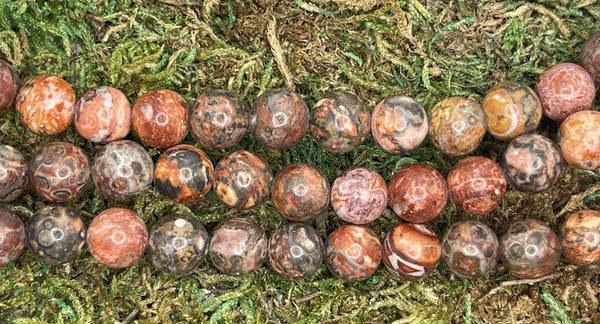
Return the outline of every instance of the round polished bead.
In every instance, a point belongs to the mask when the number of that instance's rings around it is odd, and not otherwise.
[[[321,238],[315,229],[307,225],[300,223],[291,223],[282,225],[274,231],[270,238],[268,246],[268,253],[271,266],[278,274],[289,279],[303,279],[312,276],[319,268],[323,264],[325,256],[325,248]]]
[[[295,221],[306,221],[316,216],[327,208],[329,204],[330,185],[327,179],[323,173],[317,168],[311,165],[304,163],[298,163],[287,166],[278,173],[274,181],[272,191],[272,197],[273,203],[278,211],[284,215],[287,219]]]
[[[23,222],[9,210],[5,208],[0,208],[0,267],[4,266],[18,258],[22,252],[25,242],[25,228]]]
[[[420,224],[402,223],[395,226],[386,236],[383,243],[382,258],[385,265],[391,273],[407,280],[415,280],[420,279],[432,272],[440,261],[441,253],[441,246],[438,238],[434,232],[424,225]]]
[[[595,32],[597,33],[592,34],[583,45],[580,54],[580,63],[583,68],[588,72],[594,81],[596,85],[600,85],[600,32]]]
[[[416,223],[424,223],[435,219],[443,210],[446,204],[448,196],[447,192],[446,181],[439,171],[427,165],[420,163],[414,163],[402,169],[395,174],[391,180],[388,190],[390,206],[399,217],[409,222]]]
[[[0,202],[9,202],[17,198],[24,190],[29,178],[29,165],[25,160],[25,158],[21,152],[12,146],[0,144]]]
[[[561,244],[563,251],[563,256],[571,263],[580,266],[585,266],[600,263],[600,212],[593,210],[582,210],[573,213],[567,217],[560,229],[560,234]]]
[[[20,120],[28,129],[37,134],[56,134],[65,130],[73,121],[75,101],[75,93],[69,84],[61,78],[48,75],[41,75],[27,81],[20,89],[16,99],[15,108]]]
[[[207,250],[209,234],[201,223],[191,217],[180,215],[172,215],[159,219],[150,232],[148,244],[148,249],[152,263],[160,270],[180,274],[188,273],[198,266],[203,261]]]
[[[384,179],[376,172],[363,167],[357,167],[345,171],[335,180],[331,189],[331,203],[333,208],[336,213],[342,220],[355,224],[365,224],[375,220],[380,216],[387,206],[388,190]]]
[[[567,162],[577,168],[589,170],[597,170],[600,166],[600,112],[589,110],[583,110],[570,115],[561,123],[558,134],[558,143],[561,149],[562,155]]]
[[[234,218],[221,223],[214,232],[211,239],[208,254],[214,266],[220,271],[226,274],[236,276],[249,274],[262,264],[266,256],[267,250],[267,238],[265,233],[261,227],[251,220],[243,218]]]
[[[512,186],[521,191],[538,193],[548,189],[552,186],[559,180],[561,173],[561,156],[557,145],[546,137],[536,134],[524,134],[517,137],[510,142],[503,154],[501,160],[500,165],[506,177],[507,182]]]
[[[27,244],[35,257],[41,261],[51,264],[60,264],[72,262],[79,256],[83,249],[85,243],[86,229],[79,213],[71,207],[65,206],[48,206],[36,211],[33,216],[27,223],[26,228]]]
[[[183,144],[172,147],[161,154],[156,163],[154,171],[154,182],[156,189],[168,199],[177,203],[188,203],[196,201],[204,197],[210,190],[213,177],[214,168],[210,159],[203,151],[192,146]]]
[[[334,153],[344,153],[349,152],[361,145],[365,140],[370,131],[370,114],[365,104],[356,95],[345,92],[334,92],[327,95],[317,102],[311,111],[310,130],[313,137],[318,143],[328,151]]]
[[[82,136],[95,143],[106,143],[117,140],[121,140],[127,136],[131,127],[131,106],[126,96],[119,90],[111,87],[101,86],[86,92],[75,105],[74,118],[75,127]]]
[[[441,259],[449,270],[460,278],[475,278],[486,274],[496,266],[499,256],[499,242],[495,233],[487,226],[479,221],[471,220],[456,222],[447,230],[442,241],[442,250]]]
[[[546,225],[536,220],[530,219],[514,222],[502,237],[501,242],[501,254],[502,262],[512,275],[525,279],[535,279],[551,273],[558,263],[560,259],[561,251],[561,246],[558,236]]]
[[[0,114],[13,106],[17,93],[19,85],[19,79],[12,66],[3,60],[0,59]]]
[[[134,211],[128,209],[116,207],[107,209],[96,216],[89,225],[86,239],[89,252],[99,263],[111,268],[125,268],[135,263],[144,253],[148,240],[148,232],[145,223]]]
[[[381,244],[379,239],[374,232],[365,227],[353,225],[343,225],[332,232],[328,238],[326,244],[326,257],[325,262],[329,270],[337,277],[350,281],[362,281],[371,277],[375,272],[379,266],[382,256]]]
[[[275,89],[267,91],[258,97],[254,104],[254,114],[250,121],[250,128],[255,139],[259,142],[267,147],[278,150],[282,150],[287,149],[297,144],[304,136],[308,132],[310,115],[308,108],[302,99],[299,95],[287,89]]]
[[[422,105],[410,97],[396,95],[384,99],[374,108],[371,120],[371,128],[373,137],[376,143],[386,151],[395,154],[408,152],[418,147],[428,134],[429,124],[426,112]]]
[[[67,202],[76,199],[82,195],[90,181],[90,165],[89,160],[82,149],[70,143],[62,142],[55,142],[43,147],[33,158],[30,164],[30,177],[31,183],[39,196],[48,201],[57,203],[62,202]]]
[[[272,171],[268,163],[262,158],[247,151],[236,151],[228,154],[216,165],[214,174],[213,187],[218,197],[227,205],[233,208],[243,210],[250,209],[260,204],[270,196],[273,179]]]

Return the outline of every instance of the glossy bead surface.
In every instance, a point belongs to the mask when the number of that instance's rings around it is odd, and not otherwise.
[[[35,212],[32,218],[28,221],[26,226],[27,244],[33,255],[39,260],[51,264],[60,264],[72,262],[79,256],[85,243],[86,232],[85,225],[82,220],[80,214],[72,208],[67,206],[47,206]]]
[[[9,202],[17,198],[23,191],[28,181],[29,173],[29,165],[25,160],[25,158],[21,152],[12,146],[0,144],[0,202]]]
[[[447,230],[442,241],[442,248],[441,257],[442,261],[450,271],[459,277],[464,278],[475,278],[486,274],[496,266],[499,256],[499,242],[495,233],[487,226],[479,221],[471,220],[456,222]]]
[[[568,216],[560,228],[560,237],[563,256],[571,263],[580,266],[596,264],[600,261],[600,212],[593,210],[582,210],[573,213]]]
[[[558,143],[560,147],[562,155],[566,162],[577,168],[591,170],[597,170],[600,166],[600,112],[589,110],[583,110],[570,115],[561,123],[558,134]]]
[[[238,96],[231,92],[226,90],[210,90],[203,94],[199,97],[193,106],[190,118],[190,124],[191,132],[201,145],[211,148],[220,149],[225,149],[231,147],[239,142],[248,129],[249,123],[250,115],[247,105]]]
[[[272,201],[278,211],[284,215],[287,219],[295,221],[306,221],[314,217],[323,211],[328,207],[330,190],[329,182],[323,173],[317,168],[304,162],[290,165],[279,171],[274,181],[272,189]]]
[[[333,208],[336,213],[342,220],[355,224],[366,224],[376,219],[380,216],[387,206],[388,191],[385,180],[376,172],[363,167],[357,167],[344,171],[334,182],[331,189],[331,203]]]
[[[430,122],[429,135],[431,140],[436,147],[446,154],[455,156],[470,153],[478,147],[482,140],[486,130],[484,113],[479,104],[474,100],[457,97],[450,97],[436,104],[430,111]]]
[[[239,276],[248,274],[254,270],[262,264],[267,254],[267,238],[265,233],[259,225],[249,219],[241,218],[234,218],[221,223],[214,232],[211,238],[208,254],[214,266],[222,272],[226,274]]]
[[[86,92],[79,100],[75,106],[74,115],[74,124],[79,133],[87,139],[93,142],[102,144],[117,140],[121,140],[127,136],[131,127],[131,106],[126,96],[119,90],[111,87],[101,86]]]
[[[326,243],[326,257],[325,262],[329,270],[337,277],[350,281],[362,281],[371,277],[375,272],[379,266],[382,256],[381,243],[378,237],[369,229],[365,227],[353,225],[345,225],[336,229],[329,236]]]
[[[142,143],[148,146],[158,148],[169,148],[181,142],[186,136],[188,131],[189,115],[188,106],[185,100],[177,93],[173,91],[165,89],[147,91],[136,101],[132,109],[132,127]]]
[[[324,262],[325,254],[325,248],[322,240],[318,233],[313,227],[300,223],[288,223],[281,226],[275,230],[269,240],[268,250],[269,260],[272,267],[278,274],[289,279],[303,279],[314,274]]]
[[[593,79],[586,70],[576,64],[570,63],[560,63],[548,69],[540,75],[537,82],[536,91],[542,104],[543,111],[544,115],[553,120],[558,121],[564,120],[568,115],[581,110],[591,109],[593,104],[596,92]]]
[[[484,98],[482,104],[482,108],[484,112],[487,131],[495,138],[502,141],[508,141],[519,135],[532,132],[537,128],[542,116],[542,108],[540,100],[534,91],[530,88],[524,85],[510,81],[506,81],[498,84],[489,91]]]
[[[23,249],[25,241],[25,228],[23,222],[9,210],[4,208],[0,208],[0,267],[6,265],[19,257]]]
[[[472,156],[461,160],[453,166],[448,175],[447,179],[447,183],[451,199],[458,208],[472,214],[485,214],[494,210],[503,199],[506,189],[506,179],[499,165],[492,160],[481,156]]]
[[[104,195],[111,199],[121,201],[131,200],[148,189],[152,182],[154,165],[150,156],[140,144],[127,140],[121,140],[109,143],[98,151],[92,163],[92,178],[95,185]]]
[[[287,149],[297,144],[308,131],[310,117],[308,108],[300,96],[292,91],[285,89],[268,90],[257,98],[254,104],[254,113],[250,121],[250,128],[255,139],[259,142],[267,147],[274,149],[281,150]]]
[[[561,156],[557,145],[546,137],[538,134],[523,134],[512,140],[508,145],[502,156],[500,165],[506,177],[507,183],[521,191],[538,193],[548,189],[556,183],[560,177],[562,168],[561,165]]]
[[[429,122],[425,110],[421,104],[409,97],[397,95],[386,98],[377,104],[373,111],[371,122],[371,128],[373,137],[376,143],[386,151],[395,154],[408,152],[418,147],[428,134],[429,126]]]
[[[247,151],[236,151],[228,154],[220,161],[215,168],[213,187],[218,197],[227,205],[233,208],[243,210],[253,208],[261,203],[270,196],[273,179],[272,171],[268,163],[262,158]]]
[[[159,270],[180,274],[188,273],[198,266],[203,261],[207,250],[209,234],[201,223],[191,217],[180,215],[171,215],[158,220],[150,232],[148,243],[148,250],[152,262]]]
[[[56,203],[74,200],[82,195],[90,181],[90,165],[89,160],[82,149],[70,143],[62,142],[54,142],[43,147],[32,159],[30,166],[30,180],[32,185],[39,196],[45,200]]]
[[[420,163],[414,163],[398,171],[391,180],[388,188],[389,202],[392,209],[400,218],[412,223],[424,223],[434,219],[441,213],[445,206],[448,198],[446,183],[444,177],[435,169],[427,165]]]
[[[203,198],[210,191],[214,169],[210,158],[201,150],[189,145],[177,145],[167,150],[161,154],[156,163],[154,171],[154,184],[157,190],[168,199],[177,203],[189,203]]]
[[[530,279],[539,278],[552,272],[560,260],[561,248],[558,236],[546,225],[536,220],[530,219],[514,222],[502,237],[501,242],[501,254],[502,262],[511,274],[519,278]]]
[[[438,238],[434,232],[424,225],[420,224],[402,223],[395,226],[386,236],[383,243],[382,258],[385,265],[390,272],[395,275],[407,280],[417,280],[427,275],[432,272],[440,261],[441,253],[441,246]]]
[[[115,207],[104,210],[95,217],[89,225],[86,239],[89,252],[99,263],[111,268],[125,268],[135,263],[144,253],[148,240],[148,232],[144,221],[133,211],[128,209]]]
[[[74,91],[68,83],[62,79],[54,76],[46,75],[41,75],[27,81],[20,89],[16,99],[15,108],[20,120],[28,129],[37,134],[56,134],[65,130],[73,122],[75,101],[76,100]]]
[[[600,32],[595,32],[597,33],[592,34],[583,45],[580,54],[580,63],[583,68],[588,72],[594,81],[596,85],[600,85]]]
[[[13,68],[5,61],[0,59],[0,114],[13,106],[17,93],[19,85],[19,79]]]
[[[311,111],[310,130],[313,137],[318,143],[328,151],[334,153],[344,153],[349,152],[361,145],[365,140],[370,131],[370,114],[366,106],[359,97],[353,94],[345,92],[334,92],[327,95],[317,102]]]

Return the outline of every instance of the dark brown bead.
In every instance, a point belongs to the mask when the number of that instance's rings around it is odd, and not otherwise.
[[[18,258],[22,251],[25,243],[25,228],[23,222],[9,210],[5,208],[0,208],[0,267],[4,266]]]
[[[313,275],[319,268],[323,264],[325,256],[325,249],[321,238],[315,229],[307,225],[300,223],[291,223],[283,225],[276,229],[270,238],[268,248],[268,253],[271,266],[277,273],[289,279],[303,279]]]
[[[12,146],[6,145],[0,145],[0,202],[9,202],[17,198],[24,190],[29,178],[29,165],[25,160],[25,158],[22,153]]]
[[[19,79],[12,66],[3,60],[0,59],[0,113],[4,112],[13,106],[17,93],[19,85]]]
[[[583,68],[588,72],[594,81],[596,85],[600,85],[600,32],[595,32],[597,33],[592,34],[583,45],[580,54],[580,63]]]

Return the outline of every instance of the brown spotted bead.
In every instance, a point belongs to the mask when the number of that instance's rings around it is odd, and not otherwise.
[[[409,222],[416,223],[424,223],[433,220],[441,213],[445,206],[448,198],[446,183],[444,178],[439,171],[427,165],[419,163],[414,163],[398,171],[391,180],[388,188],[389,202],[392,209],[399,217]]]
[[[502,262],[511,274],[519,278],[528,279],[533,279],[541,277],[552,272],[559,262],[561,253],[561,246],[558,236],[546,225],[536,220],[530,219],[514,222],[502,237],[501,242],[501,254]]]
[[[30,166],[30,180],[32,185],[39,196],[45,200],[57,203],[71,201],[81,196],[87,187],[90,181],[90,165],[89,160],[82,149],[70,143],[62,142],[54,142],[43,147],[32,159]]]
[[[387,206],[388,192],[385,181],[381,175],[374,171],[363,167],[357,167],[345,171],[335,180],[331,189],[331,203],[333,208],[336,213],[342,220],[355,224],[365,224],[375,220],[381,215]]]
[[[47,75],[41,75],[27,81],[20,89],[16,99],[15,108],[20,120],[28,129],[37,134],[56,134],[65,130],[73,122],[75,101],[76,100],[74,91],[68,83],[59,77]]]
[[[577,168],[589,170],[596,170],[600,168],[600,111],[584,110],[572,114],[565,119],[560,125],[558,135],[558,143],[560,147],[563,158],[571,165]]]
[[[111,199],[121,201],[131,200],[149,188],[152,183],[154,166],[151,157],[140,144],[127,140],[119,140],[107,144],[98,151],[92,163],[92,179],[96,187],[106,196]]]
[[[248,108],[244,101],[239,98],[236,94],[226,90],[210,90],[203,94],[199,97],[193,106],[190,118],[190,124],[191,132],[201,145],[211,148],[220,149],[230,148],[239,142],[248,129],[250,116]]]
[[[201,223],[191,217],[180,215],[170,215],[159,219],[153,227],[149,235],[148,250],[151,260],[155,267],[163,271],[168,271],[177,274],[184,274],[190,272],[195,268],[203,261],[207,250],[209,234]]]
[[[60,264],[72,262],[79,256],[83,249],[85,243],[86,229],[79,212],[68,206],[47,206],[35,212],[33,216],[28,222],[26,228],[27,245],[38,260],[51,264]]]
[[[129,209],[116,207],[107,209],[96,216],[89,225],[86,240],[88,249],[91,255],[100,263],[111,268],[124,268],[132,265],[143,255],[148,241],[148,232],[144,221],[133,211]]]
[[[297,144],[307,132],[309,127],[309,111],[307,106],[299,95],[287,89],[274,89],[267,91],[258,97],[254,104],[254,113],[250,121],[250,128],[255,139],[259,142],[267,147],[278,150],[282,150],[287,149]]]
[[[102,144],[117,140],[121,140],[127,136],[131,127],[131,106],[126,96],[119,90],[111,87],[101,86],[87,92],[80,99],[75,106],[74,117],[74,123],[76,128],[81,135],[87,139],[93,142]]]
[[[374,232],[365,227],[354,225],[343,225],[332,232],[329,236],[326,243],[326,257],[325,262],[328,268],[335,276],[348,281],[362,281],[371,277],[379,267],[382,257],[381,242]]]
[[[211,239],[208,254],[214,266],[223,273],[236,276],[249,274],[262,264],[267,254],[267,238],[265,233],[259,225],[249,219],[241,218],[234,218],[221,223],[214,232]]]
[[[29,175],[29,165],[25,160],[25,158],[22,153],[12,146],[0,144],[0,202],[9,202],[17,198],[23,191],[28,181]]]
[[[325,256],[325,250],[323,242],[317,231],[314,228],[302,223],[290,223],[279,226],[273,233],[269,240],[268,249],[269,260],[272,267],[276,272],[285,278],[299,280],[312,276],[319,268],[323,264]]]
[[[560,237],[563,256],[571,263],[578,266],[585,266],[600,263],[600,212],[593,210],[582,210],[573,213],[568,216],[560,228]]]
[[[328,151],[334,153],[346,153],[351,151],[361,145],[365,140],[370,131],[370,114],[365,104],[356,95],[345,92],[334,92],[327,95],[317,102],[311,111],[310,130],[313,137],[318,143]]]
[[[562,167],[560,152],[556,144],[544,136],[537,134],[524,134],[517,137],[510,142],[503,154],[501,160],[500,165],[506,177],[507,183],[521,191],[538,193],[548,189],[556,183],[560,178]]]
[[[489,91],[483,99],[482,106],[485,116],[485,122],[487,127],[487,131],[495,138],[502,141],[508,141],[519,135],[532,132],[537,128],[542,116],[542,108],[540,100],[534,91],[530,88],[524,85],[510,81],[506,81],[498,84]]]
[[[247,151],[235,151],[228,154],[219,162],[215,168],[213,183],[214,190],[219,198],[227,205],[233,208],[243,210],[250,209],[260,204],[270,196],[273,179],[272,171],[268,163],[262,158]]]
[[[148,146],[156,148],[169,148],[181,142],[186,136],[188,132],[189,114],[188,105],[184,99],[177,93],[173,91],[165,89],[147,91],[134,104],[131,115],[132,121],[132,127],[142,143]]]
[[[441,257],[442,261],[450,271],[459,277],[464,278],[476,278],[487,273],[496,266],[499,256],[499,242],[495,233],[487,226],[479,221],[471,220],[456,222],[447,230],[442,241],[442,248]]]
[[[25,228],[23,222],[9,210],[5,208],[0,208],[0,268],[17,259],[22,252],[25,242]]]
[[[433,107],[430,112],[430,122],[429,135],[434,146],[446,154],[456,156],[470,153],[478,147],[484,137],[486,130],[484,113],[479,104],[474,100],[457,97],[451,97],[440,102]]]
[[[407,280],[417,280],[422,278],[432,272],[440,261],[441,253],[441,246],[438,238],[434,232],[424,225],[420,224],[402,223],[395,226],[386,236],[383,243],[382,258],[385,265],[390,272],[395,275]]]
[[[210,158],[201,150],[192,146],[180,144],[167,150],[161,154],[156,163],[154,171],[154,184],[157,190],[168,199],[180,204],[194,202],[204,197],[210,191],[214,169]]]
[[[3,60],[0,59],[0,114],[5,111],[12,107],[16,97],[19,85],[19,79],[12,66]]]
[[[371,128],[373,137],[376,143],[386,151],[395,154],[408,152],[418,147],[428,134],[429,124],[426,112],[422,105],[410,97],[396,95],[384,99],[374,108],[371,120]]]
[[[447,183],[451,199],[458,208],[472,214],[485,214],[494,210],[499,204],[503,198],[505,193],[507,184],[506,179],[499,165],[492,160],[481,156],[472,156],[461,160],[453,166],[448,175],[447,179]]]
[[[306,221],[316,216],[328,207],[329,201],[330,186],[328,181],[324,174],[317,168],[311,165],[304,163],[297,163],[288,166],[281,170],[277,175],[274,181],[272,191],[272,200],[277,210],[281,213],[288,219],[294,221]]]
[[[595,32],[597,33],[592,34],[583,45],[580,54],[580,63],[583,68],[588,72],[594,81],[596,85],[600,85],[600,32]]]

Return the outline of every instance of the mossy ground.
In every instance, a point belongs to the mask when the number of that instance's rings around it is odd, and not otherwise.
[[[390,94],[412,95],[428,109],[447,96],[464,96],[480,100],[489,88],[501,80],[511,79],[533,87],[541,71],[559,62],[577,62],[581,43],[599,27],[600,7],[594,0],[505,1],[437,0],[364,1],[344,0],[243,1],[235,0],[96,0],[48,1],[16,0],[0,2],[0,57],[13,64],[23,81],[42,73],[58,75],[72,84],[78,96],[94,86],[107,85],[121,89],[133,103],[143,91],[165,87],[181,93],[190,104],[207,88],[225,88],[239,93],[249,105],[266,89],[288,86],[302,95],[309,107],[329,91],[344,90],[358,94],[371,107]],[[87,251],[72,265],[52,266],[36,261],[28,250],[13,264],[0,268],[0,323],[186,323],[190,322],[355,323],[585,323],[600,322],[598,302],[600,282],[598,270],[578,269],[563,261],[550,278],[535,284],[505,285],[513,279],[501,265],[485,277],[470,281],[454,280],[441,265],[430,277],[416,282],[401,281],[382,268],[367,282],[347,283],[333,278],[323,266],[310,280],[287,281],[264,266],[246,277],[221,276],[207,261],[186,277],[157,272],[146,256],[132,267],[114,271],[96,263]],[[275,172],[291,162],[309,162],[321,168],[331,181],[349,166],[362,165],[378,170],[388,181],[397,169],[417,161],[426,161],[445,175],[458,158],[448,158],[427,143],[406,155],[389,155],[376,147],[372,139],[349,154],[328,154],[307,135],[297,147],[279,153],[256,144],[248,133],[238,146],[260,154],[269,161]],[[501,235],[513,220],[531,217],[544,221],[557,230],[569,210],[599,207],[599,174],[566,168],[561,182],[543,194],[531,195],[509,190],[501,206],[491,214],[477,217]],[[83,211],[87,222],[102,209],[119,205],[137,210],[150,228],[158,218],[173,212],[194,216],[212,230],[220,221],[235,216],[252,217],[270,234],[284,220],[269,202],[245,213],[228,209],[212,193],[201,202],[184,206],[164,201],[154,189],[129,204],[105,200],[96,189],[90,188],[83,197],[69,204]],[[73,127],[56,136],[38,136],[21,127],[13,110],[0,115],[0,143],[17,146],[29,159],[44,144],[63,140],[80,145],[92,158],[99,147],[80,137]],[[30,190],[12,204],[6,205],[26,221],[42,204]],[[457,210],[450,202],[442,216],[429,225],[440,235],[454,221],[473,217]],[[331,211],[311,222],[324,237],[341,223]],[[497,160],[505,145],[488,136],[475,154],[488,156]],[[388,211],[370,226],[381,238],[399,220]],[[557,123],[544,119],[539,132],[555,139]],[[215,163],[227,152],[207,149]],[[184,142],[197,145],[190,134]],[[150,149],[154,159],[161,152]]]

